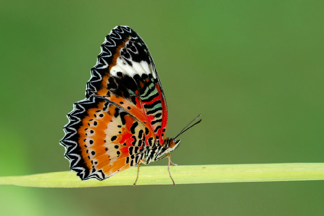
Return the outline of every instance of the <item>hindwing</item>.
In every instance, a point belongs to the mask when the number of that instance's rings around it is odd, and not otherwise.
[[[137,165],[138,161],[145,157],[145,153],[150,147],[154,145],[152,135],[146,126],[139,121],[122,108],[112,102],[102,98],[92,96],[89,98],[75,103],[73,111],[68,114],[70,121],[65,127],[66,134],[61,143],[65,146],[66,150],[65,156],[70,160],[70,168],[78,173],[78,176],[82,179],[96,178],[102,180],[111,176],[130,167]]]

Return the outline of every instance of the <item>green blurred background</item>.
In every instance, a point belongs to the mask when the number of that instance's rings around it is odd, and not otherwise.
[[[149,47],[154,59],[167,97],[169,113],[168,136],[174,136],[193,118],[199,113],[203,113],[203,122],[181,136],[182,144],[172,156],[174,162],[181,165],[307,162],[324,162],[324,137],[323,133],[324,111],[323,91],[324,69],[324,5],[323,1],[94,1],[35,1],[25,0],[15,1],[1,0],[0,7],[0,60],[2,69],[0,75],[1,110],[0,143],[0,176],[21,175],[68,170],[68,162],[63,156],[64,148],[57,143],[63,136],[63,127],[67,122],[66,114],[71,111],[73,102],[84,99],[85,85],[105,37],[115,25],[128,25],[138,32]],[[324,181],[307,182],[246,183],[164,186],[110,187],[82,189],[47,189],[0,186],[0,215],[203,215],[324,215]],[[167,159],[150,165],[167,165]]]

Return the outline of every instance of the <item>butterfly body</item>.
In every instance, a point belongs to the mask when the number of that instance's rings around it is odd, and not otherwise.
[[[60,143],[66,148],[65,156],[70,162],[70,168],[83,180],[94,178],[101,180],[108,178],[117,173],[137,165],[146,164],[164,158],[179,145],[180,140],[165,138],[167,123],[167,106],[161,83],[152,58],[145,43],[135,31],[126,26],[117,26],[106,37],[104,42],[101,46],[101,51],[97,59],[97,63],[91,70],[91,77],[87,83],[86,94],[86,99],[76,102],[72,111],[68,115],[69,123],[64,127],[65,135]]]

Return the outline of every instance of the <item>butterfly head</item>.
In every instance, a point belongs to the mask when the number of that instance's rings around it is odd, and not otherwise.
[[[175,138],[170,138],[172,139],[168,139],[168,147],[167,152],[169,153],[174,151],[179,145],[181,141],[180,139],[176,140]]]

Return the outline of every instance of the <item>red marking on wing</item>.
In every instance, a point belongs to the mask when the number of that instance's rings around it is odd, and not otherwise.
[[[121,149],[121,152],[124,154],[129,153],[129,151],[128,147],[125,147]]]
[[[162,146],[164,142],[164,138],[167,126],[167,108],[165,100],[162,94],[162,92],[160,87],[161,86],[157,84],[155,85],[158,91],[161,98],[162,108],[162,118],[161,127],[158,131],[158,133],[157,133],[160,138],[160,143]],[[163,134],[163,129],[165,129],[164,133]],[[164,134],[163,136],[161,135]]]
[[[155,102],[156,101],[162,99],[158,96],[154,98],[150,101],[144,103],[147,105],[149,105]]]
[[[148,115],[147,118],[148,119],[150,123],[154,120],[154,116],[152,115]]]
[[[121,140],[118,142],[122,144],[123,143],[128,139],[132,137],[132,134],[130,133],[124,133],[122,136]]]

